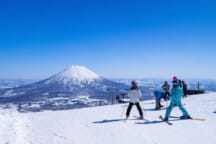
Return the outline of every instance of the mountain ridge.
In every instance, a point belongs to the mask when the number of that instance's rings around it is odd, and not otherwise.
[[[48,103],[55,98],[58,98],[58,102],[54,101],[51,102],[51,106],[47,107],[59,107],[54,103],[61,103],[61,105],[67,105],[71,103],[75,99],[80,96],[85,96],[89,98],[84,101],[86,107],[87,106],[94,105],[93,98],[96,104],[100,100],[102,104],[106,104],[110,103],[109,98],[109,87],[112,86],[114,87],[114,91],[119,92],[123,91],[129,88],[126,84],[118,83],[102,77],[86,68],[82,66],[70,66],[70,67],[59,73],[41,81],[20,87],[7,89],[0,91],[0,102],[3,103],[11,102],[20,104],[31,103],[35,102]],[[81,105],[83,105],[83,102],[77,101]],[[67,98],[67,101],[64,99]]]

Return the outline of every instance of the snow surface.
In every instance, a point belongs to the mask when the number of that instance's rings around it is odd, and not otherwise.
[[[58,75],[57,73],[56,79],[60,80],[64,80],[65,82],[65,84],[68,80],[79,81],[92,81],[96,79],[99,79],[100,77],[99,75],[93,72],[85,67],[81,66],[71,66],[69,67],[62,72],[61,71]]]
[[[134,106],[129,120],[125,123],[123,120],[125,113],[127,104],[122,104],[107,106],[95,107],[71,110],[59,111],[47,111],[35,113],[21,113],[17,112],[14,106],[7,106],[11,109],[6,109],[0,108],[0,144],[112,144],[131,144],[135,143],[150,144],[215,144],[216,138],[216,112],[216,93],[211,93],[209,94],[195,95],[182,100],[191,116],[199,118],[206,118],[206,121],[187,120],[171,119],[174,125],[170,126],[160,120],[157,116],[165,114],[165,109],[154,111],[154,101],[145,101],[141,103],[144,108],[144,115],[146,119],[150,120],[150,122],[136,119],[134,116],[138,116],[138,112]],[[178,108],[174,108],[171,115],[176,116],[182,115]],[[166,106],[166,102],[161,103]]]

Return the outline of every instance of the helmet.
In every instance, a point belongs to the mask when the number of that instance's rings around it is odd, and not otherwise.
[[[132,86],[137,87],[137,82],[136,81],[132,81],[131,84]]]

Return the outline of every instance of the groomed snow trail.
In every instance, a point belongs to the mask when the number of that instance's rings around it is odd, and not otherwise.
[[[165,114],[165,109],[154,111],[154,101],[146,101],[141,104],[145,109],[144,114],[146,119],[151,120],[148,122],[141,120],[137,120],[138,113],[135,106],[133,107],[130,118],[127,122],[122,121],[124,120],[127,104],[121,104],[117,105],[96,107],[61,111],[47,111],[35,113],[19,113],[12,108],[10,109],[0,109],[0,144],[77,144],[129,144],[133,143],[154,144],[204,144],[215,144],[216,138],[216,125],[215,121],[216,117],[216,93],[211,93],[209,94],[196,95],[183,99],[183,103],[192,117],[202,118],[206,118],[206,121],[205,121],[170,119],[173,125],[171,126],[161,121],[158,117]],[[174,108],[171,115],[176,116],[181,116],[181,113],[178,108]],[[164,101],[162,104],[167,105]],[[122,112],[125,114],[121,117]]]

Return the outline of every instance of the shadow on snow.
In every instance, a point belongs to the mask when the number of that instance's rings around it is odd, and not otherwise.
[[[157,110],[153,108],[151,109],[143,109],[143,111],[155,111],[166,110],[166,108],[162,108]]]
[[[165,121],[158,120],[157,121],[153,121],[145,122],[138,122],[134,124],[156,124],[164,122]]]
[[[91,122],[94,124],[100,124],[111,123],[116,122],[125,121],[125,119],[109,119],[111,120],[106,120]],[[153,121],[139,122],[134,123],[136,124],[155,124],[162,123],[165,121],[159,120],[155,120]],[[183,121],[188,119],[169,119],[169,121]],[[135,116],[134,115],[135,119],[129,119],[126,121],[135,120],[142,120],[137,117]],[[216,111],[214,112],[215,114],[216,112]]]
[[[101,124],[106,123],[117,122],[125,120],[123,119],[113,119],[109,120],[105,120],[93,122],[91,123],[97,124]]]
[[[91,122],[94,124],[100,124],[109,123],[116,122],[125,121],[125,119],[109,119],[111,120],[106,120]],[[126,121],[131,120],[139,120],[137,119],[129,119]]]
[[[152,124],[165,123],[165,121],[160,120],[157,120],[153,121],[141,122],[137,122],[134,124]],[[171,119],[169,120],[170,122],[175,121],[179,121],[186,120],[188,119]]]

